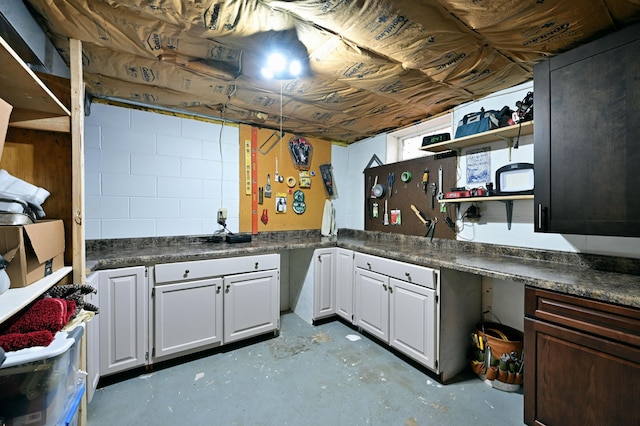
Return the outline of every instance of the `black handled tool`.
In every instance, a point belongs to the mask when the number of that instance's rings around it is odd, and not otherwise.
[[[433,210],[435,207],[435,200],[437,192],[437,186],[435,182],[434,182],[432,183],[431,184],[431,209]]]

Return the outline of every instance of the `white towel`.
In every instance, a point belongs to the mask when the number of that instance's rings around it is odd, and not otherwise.
[[[331,200],[327,199],[325,202],[323,213],[321,229],[321,236],[333,236],[337,235],[336,223],[335,218],[335,210]]]
[[[45,215],[41,206],[50,194],[46,189],[37,186],[15,177],[10,174],[5,170],[1,168],[0,173],[0,197],[3,198],[22,200],[28,204],[35,210],[39,217],[44,217]]]

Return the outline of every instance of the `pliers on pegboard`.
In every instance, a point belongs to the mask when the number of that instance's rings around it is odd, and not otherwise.
[[[430,239],[430,241],[432,241],[434,237],[436,225],[438,221],[438,217],[434,217],[429,223],[427,227],[427,231],[426,232],[425,237],[429,237],[430,233],[431,234]]]

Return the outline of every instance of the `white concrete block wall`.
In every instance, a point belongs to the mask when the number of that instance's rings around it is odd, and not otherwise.
[[[239,226],[239,131],[237,127],[100,104],[92,104],[90,115],[85,118],[85,171],[86,239],[96,239],[211,234],[220,228],[216,220],[217,209],[225,207],[229,217],[227,223],[230,231],[237,231]]]

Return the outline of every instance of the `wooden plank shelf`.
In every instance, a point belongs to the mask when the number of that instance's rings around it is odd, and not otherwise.
[[[506,201],[523,200],[534,199],[534,195],[530,194],[525,195],[520,195],[498,196],[493,196],[471,197],[460,198],[446,199],[438,200],[439,203],[452,203],[473,202],[496,201]]]
[[[28,305],[70,273],[72,272],[72,267],[63,267],[50,275],[28,286],[20,288],[10,288],[4,293],[0,295],[0,323],[10,318]]]
[[[421,150],[433,152],[441,152],[449,150],[457,150],[468,147],[501,140],[507,140],[511,146],[513,139],[519,136],[529,135],[533,133],[533,120],[519,124],[500,128],[447,141],[433,144],[420,148]]]
[[[474,202],[497,201],[505,202],[507,221],[508,230],[511,230],[512,219],[513,215],[513,201],[522,200],[534,200],[534,194],[527,194],[525,195],[492,196],[491,196],[460,198],[438,200],[439,203],[455,203],[458,209],[460,204],[464,202]]]
[[[0,39],[0,63],[4,66],[0,76],[0,97],[13,106],[13,110],[10,119],[9,125],[14,127],[31,128],[45,130],[69,132],[71,112],[53,93],[15,52],[1,36]]]

